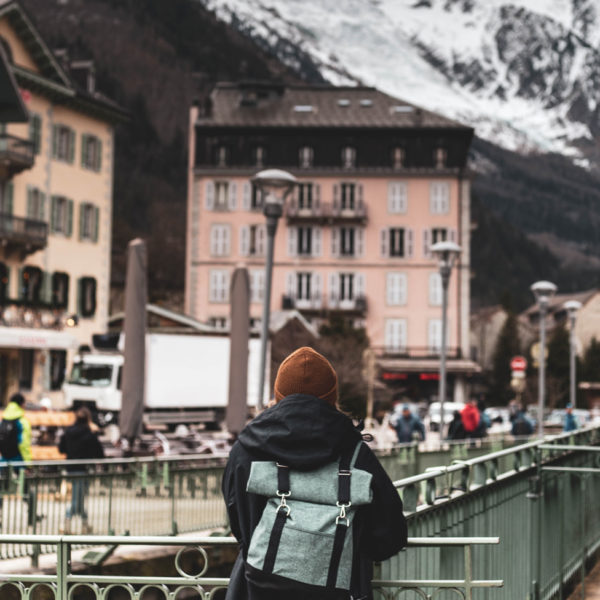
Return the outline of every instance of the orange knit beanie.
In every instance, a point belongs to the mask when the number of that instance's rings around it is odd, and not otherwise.
[[[275,397],[276,403],[291,394],[305,394],[319,397],[335,407],[338,397],[338,385],[337,374],[327,359],[310,347],[301,347],[284,359],[279,368],[274,386]]]

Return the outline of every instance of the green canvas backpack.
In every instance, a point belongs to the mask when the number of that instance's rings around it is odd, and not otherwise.
[[[269,498],[251,539],[247,559],[248,564],[263,573],[276,575],[295,581],[332,590],[337,589],[350,590],[353,549],[352,529],[357,507],[372,502],[371,473],[353,467],[363,441],[356,446],[336,461],[312,471],[297,471],[275,462],[253,461],[246,491]]]

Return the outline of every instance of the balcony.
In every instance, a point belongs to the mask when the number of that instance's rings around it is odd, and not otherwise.
[[[30,303],[24,300],[16,300],[6,299],[0,306],[0,325],[6,327],[30,328],[35,330],[42,329],[48,329],[61,331],[65,328],[64,315],[65,309],[41,302],[35,303]]]
[[[384,358],[398,358],[423,359],[432,358],[438,360],[441,354],[441,348],[437,347],[425,346],[420,347],[416,346],[407,347],[405,346],[391,346],[373,347],[377,357]],[[461,348],[457,347],[448,347],[446,355],[448,359],[459,359],[463,358],[463,354]]]
[[[306,223],[329,224],[336,224],[351,223],[364,225],[367,221],[367,211],[365,204],[356,204],[354,208],[343,207],[327,203],[314,203],[309,207],[303,206],[299,206],[295,200],[285,206],[285,216],[288,224]]]
[[[0,244],[5,251],[5,255],[16,254],[20,255],[21,259],[30,254],[40,250],[47,246],[48,234],[48,226],[45,222],[36,220],[23,218],[4,213],[0,213]]]
[[[367,299],[363,296],[358,296],[352,299],[341,299],[334,297],[317,294],[309,299],[304,299],[289,295],[282,296],[282,310],[289,310],[295,309],[303,312],[326,315],[331,312],[341,312],[350,316],[363,316],[367,311]]]
[[[34,165],[34,150],[32,142],[15,136],[4,133],[0,133],[0,179],[9,179],[24,170],[29,169]]]

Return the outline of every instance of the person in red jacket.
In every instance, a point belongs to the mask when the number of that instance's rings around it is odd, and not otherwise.
[[[467,437],[476,437],[481,417],[480,413],[477,406],[477,400],[475,397],[471,397],[461,412],[461,420]]]

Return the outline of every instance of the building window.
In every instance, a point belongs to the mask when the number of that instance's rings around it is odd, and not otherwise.
[[[54,233],[61,233],[68,237],[72,235],[73,211],[73,201],[62,196],[52,196],[51,201],[50,229]]]
[[[447,241],[456,242],[456,229],[441,228],[437,228],[425,229],[423,233],[423,253],[426,258],[431,258],[431,246],[439,242]]]
[[[94,242],[98,242],[99,216],[99,209],[91,203],[80,203],[80,229],[79,236],[80,240],[88,240]]]
[[[356,184],[352,183],[341,183],[341,210],[354,210],[355,208],[356,188]]]
[[[224,330],[228,330],[228,321],[227,317],[220,317],[222,316],[217,317],[213,316],[214,317],[210,317],[208,321],[211,326],[217,329]]]
[[[97,286],[96,279],[92,277],[82,277],[79,281],[79,312],[80,316],[87,318],[93,317],[95,315],[97,302],[96,299]]]
[[[231,226],[227,224],[212,224],[210,232],[210,252],[211,256],[217,257],[230,256],[230,238]]]
[[[52,305],[58,308],[62,308],[66,309],[68,307],[69,295],[69,275],[66,273],[60,272],[56,272],[52,274],[51,291],[52,296],[51,301]]]
[[[448,182],[431,182],[430,187],[430,210],[431,214],[448,214],[450,210],[450,186]]]
[[[254,166],[259,167],[264,167],[265,161],[265,157],[266,155],[264,146],[256,146],[253,150],[253,162]]]
[[[414,236],[413,230],[409,228],[399,228],[385,228],[381,230],[381,253],[382,257],[397,257],[410,258],[413,256]]]
[[[12,181],[4,182],[4,186],[0,181],[0,190],[1,194],[0,201],[0,213],[7,215],[12,215],[13,211],[13,204],[14,186]]]
[[[440,274],[437,272],[429,274],[429,304],[432,306],[442,306],[442,297],[443,293],[442,280]]]
[[[349,300],[353,300],[355,296],[354,275],[353,273],[340,273],[339,278],[339,301]]]
[[[101,170],[102,156],[102,141],[97,137],[92,135],[82,134],[81,161],[82,167],[93,170],[97,172]]]
[[[223,181],[207,181],[205,184],[205,207],[207,211],[232,211],[236,210],[237,204],[237,186],[235,182]]]
[[[228,165],[229,159],[229,152],[227,147],[223,145],[217,147],[216,152],[216,165],[219,167],[224,167]]]
[[[305,272],[297,272],[296,275],[296,300],[303,301],[307,301],[311,300],[312,296],[311,285],[311,273]]]
[[[354,227],[340,227],[340,255],[345,256],[355,256],[355,231],[356,231]]]
[[[402,306],[406,304],[407,300],[407,277],[405,273],[397,272],[388,272],[386,278],[386,297],[387,305],[392,306]]]
[[[66,361],[66,351],[62,350],[50,350],[49,354],[50,356],[50,370],[49,374],[50,378],[50,390],[60,390],[65,379]]]
[[[70,163],[74,163],[75,147],[75,131],[66,125],[53,125],[52,142],[52,154],[53,158]]]
[[[301,255],[310,256],[312,253],[312,236],[313,232],[311,227],[297,227],[297,255]]]
[[[265,270],[259,270],[251,271],[250,276],[250,302],[255,303],[262,303],[264,300],[264,298]]]
[[[22,390],[31,390],[32,386],[34,363],[34,349],[19,349],[19,388]]]
[[[40,303],[43,279],[43,272],[38,267],[30,266],[25,266],[21,272],[21,299],[27,304],[36,305]]]
[[[356,164],[356,148],[349,146],[342,148],[342,164],[343,168],[349,169],[350,168],[354,168]]]
[[[387,352],[402,352],[406,351],[407,341],[407,323],[406,319],[385,319],[385,346]]]
[[[389,256],[394,257],[405,257],[405,232],[404,228],[389,228]]]
[[[298,203],[298,209],[311,209],[313,205],[313,183],[301,183],[297,185]]]
[[[442,346],[442,319],[430,319],[428,327],[428,341],[429,351],[436,354],[440,353]],[[449,341],[449,333],[450,329],[448,324],[447,326],[446,345],[448,349]]]
[[[0,262],[0,305],[4,305],[8,299],[9,291],[9,269],[5,263]]]
[[[388,212],[392,214],[404,214],[407,212],[408,196],[408,185],[404,182],[390,182],[388,185]]]
[[[252,183],[251,204],[251,210],[262,210],[264,205],[264,199],[262,190],[256,185]]]
[[[405,150],[401,147],[395,147],[392,151],[392,164],[394,169],[402,169],[405,165]]]
[[[209,301],[213,303],[227,303],[229,300],[229,271],[223,270],[211,269],[209,277]]]
[[[432,245],[442,241],[446,241],[448,236],[448,230],[445,228],[431,228],[431,241]]]
[[[229,191],[229,182],[220,181],[215,183],[215,199],[214,210],[224,211],[228,209]]]
[[[439,169],[439,168],[443,168],[447,166],[447,152],[444,148],[438,147],[435,151],[435,167]]]
[[[27,218],[29,219],[41,221],[45,220],[45,194],[43,193],[37,188],[27,187]]]
[[[33,146],[33,150],[36,155],[40,154],[41,149],[42,135],[42,119],[40,115],[33,113],[30,115],[29,128],[29,138]]]
[[[240,228],[240,254],[243,256],[263,256],[265,252],[266,230],[264,223],[259,225],[245,225]]]
[[[302,168],[309,168],[313,166],[313,154],[314,156],[313,148],[309,146],[304,146],[299,148],[299,166]]]

